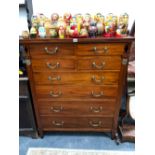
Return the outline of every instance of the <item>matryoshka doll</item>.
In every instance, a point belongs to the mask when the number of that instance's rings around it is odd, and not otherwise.
[[[38,29],[39,21],[37,16],[36,15],[32,15],[31,20],[31,22],[34,28],[35,27],[37,29]]]
[[[51,27],[51,23],[50,19],[47,18],[45,21],[44,25],[46,32],[46,36],[50,36],[50,33],[49,32]]]
[[[78,32],[79,34],[82,27],[83,22],[83,18],[81,14],[80,13],[76,15],[77,28]]]
[[[46,32],[43,22],[44,21],[40,22],[40,25],[38,29],[38,33],[39,37],[44,38],[46,37]]]
[[[105,29],[104,22],[104,16],[102,15],[101,14],[98,18],[97,24],[96,25],[97,29],[97,33],[98,35],[102,35],[104,32],[104,27]]]
[[[126,36],[127,35],[128,23],[128,18],[129,18],[127,13],[123,13],[125,14],[120,15],[118,22],[118,26],[116,32],[117,36]]]
[[[59,15],[57,13],[53,13],[51,16],[51,19],[52,25],[57,26],[58,18],[59,20]]]
[[[113,16],[115,16],[111,13],[109,13],[106,18],[105,25],[105,32],[104,36],[107,37],[111,37],[115,35],[116,28],[115,25],[115,19],[114,21],[115,17],[113,20]]]
[[[30,37],[32,38],[36,38],[37,36],[37,31],[35,27],[33,25],[30,30]]]
[[[93,38],[96,37],[97,33],[96,21],[92,20],[90,23],[89,29],[88,30],[89,36]]]
[[[40,13],[37,15],[38,21],[39,26],[43,26],[41,25],[44,24],[46,18],[44,14],[42,13]]]
[[[29,33],[26,29],[25,31],[22,31],[22,37],[24,38],[28,38],[29,37]]]
[[[65,28],[62,26],[59,27],[59,33],[58,31],[59,37],[60,39],[64,39],[65,37]]]
[[[67,26],[70,25],[70,20],[72,17],[70,13],[65,13],[63,17],[64,21],[65,21]]]
[[[88,37],[89,35],[88,34],[88,30],[86,28],[82,28],[80,31],[80,35],[78,36],[83,37]]]
[[[58,36],[57,29],[56,27],[51,27],[49,31],[49,33],[51,38],[56,38]]]
[[[94,17],[94,20],[97,22],[101,19],[99,18],[103,15],[101,13],[97,13]]]
[[[87,29],[88,30],[90,23],[91,19],[91,15],[88,13],[86,13],[83,20],[83,27]]]
[[[66,28],[66,23],[62,17],[60,17],[57,23],[58,24],[53,26],[56,26],[58,29],[62,26],[65,30]]]

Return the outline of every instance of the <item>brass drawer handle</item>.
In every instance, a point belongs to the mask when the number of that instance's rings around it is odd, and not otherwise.
[[[97,65],[94,61],[92,64],[92,66],[93,68],[98,69],[103,69],[105,65],[105,62],[102,62],[101,65]]]
[[[50,108],[52,111],[58,113],[56,112],[60,112],[64,109],[63,108],[62,106],[51,106],[51,108]]]
[[[104,77],[103,75],[100,79],[96,79],[96,78],[93,74],[92,79],[92,81],[98,84],[102,83],[104,79]]]
[[[48,62],[46,64],[49,69],[58,69],[60,67],[60,63],[58,61],[56,64],[52,64]]]
[[[110,50],[109,49],[106,45],[103,50],[104,50],[105,54],[106,53]]]
[[[109,52],[107,51],[109,50],[107,46],[106,45],[103,49],[103,52],[105,53]],[[97,52],[97,47],[95,46],[94,45],[93,50],[96,54]]]
[[[60,122],[56,121],[52,121],[52,124],[59,127],[61,126],[62,127],[64,123],[64,121],[58,121]]]
[[[89,121],[89,124],[93,127],[100,127],[102,123],[102,121],[95,122],[91,121]]]
[[[98,98],[98,97],[102,97],[104,95],[102,90],[99,94],[96,94],[92,91],[91,93],[93,97]]]
[[[45,47],[44,49],[46,53],[52,55],[57,53],[58,49],[58,47],[56,47],[50,51],[48,48],[49,47]]]
[[[52,91],[50,91],[50,94],[51,96],[56,98],[61,96],[62,94],[62,92],[60,91],[56,94]]]
[[[49,76],[48,79],[50,81],[60,81],[61,79],[61,77],[60,76],[54,77]]]
[[[91,112],[98,113],[102,111],[103,109],[103,107],[102,106],[98,107],[99,108],[93,107],[91,106],[90,108]]]

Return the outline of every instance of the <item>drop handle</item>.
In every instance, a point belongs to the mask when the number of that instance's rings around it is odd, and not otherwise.
[[[103,69],[105,65],[105,62],[101,62],[101,64],[99,65],[96,64],[96,62],[93,62],[92,65],[93,68],[98,69]]]
[[[92,90],[91,94],[93,97],[98,98],[103,96],[104,94],[102,90],[99,94],[95,94]]]
[[[48,62],[46,64],[49,69],[58,69],[60,67],[60,63],[58,62],[55,63],[57,64],[52,64]]]
[[[102,83],[105,78],[104,79],[104,75],[103,77],[102,75],[100,79],[95,79],[97,78],[93,75],[91,79],[92,79],[92,81],[98,84]]]
[[[62,111],[63,109],[63,107],[61,106],[51,106],[50,110],[51,108],[51,112],[52,111],[57,113]]]
[[[109,49],[106,45],[103,49],[106,54],[109,50]]]
[[[89,121],[90,126],[95,127],[100,127],[102,123],[102,121],[95,122],[91,121]]]
[[[58,127],[63,126],[64,125],[64,121],[52,121],[52,124]]]
[[[96,52],[97,50],[97,48],[95,47],[93,47],[93,51]]]
[[[57,53],[58,49],[58,47],[53,48],[55,49],[49,50],[48,47],[45,47],[44,49],[46,53],[52,55]]]
[[[49,76],[48,79],[50,81],[60,81],[61,79],[61,77],[60,76],[54,77]]]
[[[103,52],[106,53],[107,53],[109,49],[106,45],[103,49]],[[94,45],[93,50],[96,54],[97,52],[98,51],[96,46],[95,47]]]
[[[103,107],[102,106],[98,107],[93,107],[91,106],[90,108],[91,112],[98,113],[102,111],[103,109]]]
[[[63,94],[62,93],[60,90],[57,94],[52,91],[50,91],[50,96],[54,97],[55,98],[59,97]]]

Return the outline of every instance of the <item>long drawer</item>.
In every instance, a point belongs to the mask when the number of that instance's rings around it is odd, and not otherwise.
[[[112,123],[113,119],[112,117],[53,117],[45,116],[41,116],[41,121],[43,129],[46,130],[63,129],[74,129],[72,128],[81,129],[79,128],[84,129],[109,129],[109,131],[112,127]]]
[[[82,99],[99,99],[107,97],[116,97],[118,93],[118,86],[106,86],[108,85],[102,86],[81,86],[63,85],[65,86],[57,85],[59,86],[55,85],[51,86],[50,85],[44,86],[46,85],[36,85],[36,94],[38,98],[38,99],[42,99],[47,98],[51,100],[64,99],[68,99],[72,98],[77,99],[75,98]]]
[[[90,101],[54,101],[46,101],[38,102],[39,110],[39,114],[42,115],[62,116],[70,115],[74,115],[79,116],[77,115],[84,116],[88,115],[91,116],[113,116],[114,114],[115,109],[116,105],[116,100],[104,100],[102,101],[98,101],[94,102]]]
[[[91,57],[85,57],[81,58],[81,56],[78,60],[78,69],[89,70],[120,70],[121,66],[121,57],[119,56],[101,56],[99,57],[93,56]]]
[[[115,43],[111,44],[105,43],[100,44],[102,43],[97,43],[95,44],[78,44],[77,47],[77,52],[76,50],[77,55],[94,55],[92,56],[97,55],[119,55],[123,54],[124,50],[125,44],[121,43]]]
[[[83,84],[81,85],[88,84],[98,85],[109,84],[118,84],[119,74],[119,72],[67,72],[69,73],[61,72],[37,72],[35,73],[34,74],[34,80],[36,84],[51,84],[49,85],[56,84],[75,84],[73,85],[79,84]]]
[[[37,58],[51,58],[53,56],[60,56],[64,55],[62,56],[66,55],[71,56],[69,55],[74,55],[74,45],[72,44],[67,44],[67,47],[66,44],[56,44],[46,43],[44,44],[36,44],[30,45],[30,51],[31,51],[30,53],[31,57],[36,59]]]
[[[50,58],[48,59],[32,59],[32,66],[33,72],[35,72],[42,71],[40,72],[48,71],[52,72],[55,71],[70,70],[74,70],[76,67],[75,59],[73,58]]]

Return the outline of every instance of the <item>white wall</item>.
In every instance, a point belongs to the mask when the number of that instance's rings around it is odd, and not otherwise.
[[[50,17],[51,14],[55,12],[56,12],[60,15],[62,15],[66,12],[70,12],[71,14],[82,13],[82,14],[89,13],[94,14],[99,12],[103,14],[105,16],[109,13],[113,13],[116,15],[120,15],[120,14],[125,12],[129,14],[129,30],[135,18],[135,11],[134,4],[134,0],[32,0],[33,6],[33,10],[34,14],[40,13],[44,13],[46,16]]]
[[[25,8],[23,7],[21,8],[19,8],[19,25],[18,29],[19,31],[19,35],[23,34],[22,33],[22,31],[27,30],[28,30],[27,16],[27,13]]]

